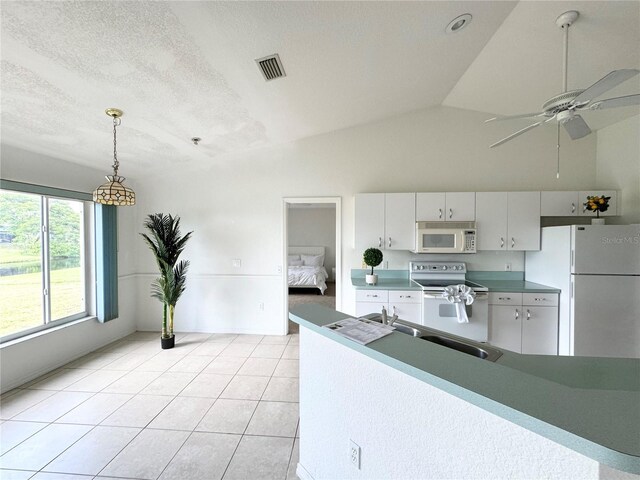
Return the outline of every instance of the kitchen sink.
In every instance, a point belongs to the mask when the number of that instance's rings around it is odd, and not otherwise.
[[[496,361],[502,354],[500,351],[484,345],[481,346],[472,344],[465,341],[460,341],[447,336],[430,334],[426,335],[420,336],[421,339],[467,354],[483,359],[491,361]]]
[[[403,320],[394,322],[395,331],[401,333],[427,341],[469,355],[485,360],[494,362],[502,355],[501,351],[488,345],[470,340],[433,329],[418,325],[411,324]],[[363,317],[378,322],[382,322],[382,316],[379,314],[370,314]]]

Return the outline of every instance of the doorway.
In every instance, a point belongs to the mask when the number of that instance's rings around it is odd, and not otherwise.
[[[336,197],[283,198],[283,264],[285,269],[283,277],[284,283],[284,331],[288,333],[298,333],[297,324],[289,321],[289,307],[306,303],[317,303],[337,310],[341,309],[341,197]]]

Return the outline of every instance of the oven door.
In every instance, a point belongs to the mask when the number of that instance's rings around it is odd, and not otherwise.
[[[429,292],[425,291],[423,303],[423,322],[424,326],[474,340],[480,342],[484,342],[488,341],[488,292],[476,292],[476,297],[473,304],[466,306],[469,323],[459,323],[457,318],[455,305],[450,303],[441,296],[441,292]]]
[[[464,235],[464,231],[459,229],[436,229],[430,228],[428,229],[417,229],[417,240],[416,245],[418,253],[463,253],[465,248]]]

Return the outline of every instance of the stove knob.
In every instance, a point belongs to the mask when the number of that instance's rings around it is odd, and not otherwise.
[[[442,266],[442,270],[447,270],[448,267],[445,265],[446,266]]]

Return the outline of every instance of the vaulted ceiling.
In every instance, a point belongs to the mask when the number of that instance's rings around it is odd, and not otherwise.
[[[615,68],[640,68],[640,2],[471,1],[393,2],[168,2],[162,1],[38,2],[2,2],[1,19],[1,143],[107,170],[111,163],[111,121],[103,112],[109,106],[125,110],[119,134],[120,157],[130,177],[149,169],[189,162],[208,162],[219,154],[290,141],[441,104],[455,107],[504,114],[538,111],[545,100],[561,91],[562,32],[555,26],[555,17],[569,9],[579,10],[581,16],[570,32],[569,88],[585,88]],[[275,53],[279,53],[287,76],[266,83],[254,60]],[[584,115],[594,129],[639,112],[635,106]],[[445,34],[445,27],[456,15],[472,13],[473,21],[457,34]],[[640,75],[610,93],[614,95],[640,92]],[[189,140],[193,136],[203,137],[197,148]]]

